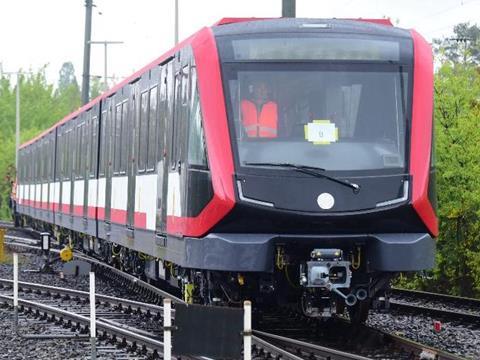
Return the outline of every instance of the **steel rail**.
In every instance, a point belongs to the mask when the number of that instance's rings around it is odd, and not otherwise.
[[[452,302],[473,305],[480,307],[480,299],[456,296],[452,295],[436,293],[429,292],[416,290],[397,288],[391,288],[391,295],[408,296],[432,300],[447,302]]]
[[[131,300],[97,293],[95,296],[98,303],[108,303],[117,305],[128,306],[141,309],[147,311],[151,311],[163,315],[163,307],[158,305]],[[50,292],[56,294],[61,294],[75,297],[79,297],[89,299],[89,292],[73,289],[63,288],[35,283],[25,282],[19,281],[19,290],[37,290],[43,292]],[[9,279],[0,278],[0,284],[4,284],[13,285],[13,281]],[[173,314],[175,311],[173,308],[172,310]]]
[[[277,335],[256,330],[253,330],[253,333],[260,337],[265,337],[278,342],[291,346],[297,347],[301,350],[308,352],[308,354],[314,353],[327,359],[338,360],[369,360],[369,358],[354,354],[349,353],[334,349],[306,342]]]
[[[441,317],[448,320],[459,320],[467,322],[476,324],[480,326],[480,315],[466,312],[462,311],[457,311],[416,304],[413,304],[401,301],[395,300],[390,300],[389,303],[390,308],[401,311],[406,311],[415,313],[426,314],[433,316]]]
[[[446,360],[466,360],[466,359],[454,354],[438,349],[432,347],[401,336],[365,325],[360,325],[359,329],[368,333],[369,336],[376,336],[381,339],[385,343],[389,343],[394,344],[396,348],[406,351],[417,356],[423,355],[425,359]],[[340,317],[336,317],[337,321],[345,326],[351,326],[350,321]]]
[[[426,359],[445,360],[466,360],[465,358],[437,349],[397,335],[389,333],[376,329],[371,329],[378,332],[384,336],[388,341],[394,342],[396,346],[404,350],[411,352],[416,355]]]
[[[162,297],[171,299],[173,303],[186,304],[185,301],[173,295],[150,284],[130,274],[124,272],[97,259],[83,254],[76,251],[74,253],[74,259],[82,259],[88,262],[102,267],[107,269],[113,273],[118,275],[145,289],[150,291],[157,295]]]
[[[74,259],[81,259],[95,265],[107,269],[113,273],[131,282],[140,287],[150,291],[155,294],[163,298],[167,298],[171,299],[173,303],[187,304],[181,299],[142,280],[130,274],[124,272],[97,259],[79,252],[75,251],[74,254]],[[10,246],[11,246],[37,250],[42,250],[38,245],[32,245],[33,242],[27,244],[8,241],[4,244]],[[50,249],[50,252],[57,253],[57,254],[61,251],[57,249]]]
[[[280,358],[284,360],[303,360],[303,358],[293,354],[270,343],[264,340],[257,336],[252,335],[252,340],[253,345],[269,353],[272,357],[276,359]]]
[[[145,336],[105,322],[101,320],[96,320],[96,327],[100,330],[134,344],[143,346],[148,349],[161,353],[163,350],[163,342],[157,340],[155,336]],[[69,320],[75,323],[80,323],[88,327],[90,323],[90,319],[88,317],[71,312],[58,308],[32,301],[23,299],[18,299],[18,303],[24,307],[39,310],[49,315],[56,316]],[[0,297],[4,302],[13,303],[13,297],[2,295]]]

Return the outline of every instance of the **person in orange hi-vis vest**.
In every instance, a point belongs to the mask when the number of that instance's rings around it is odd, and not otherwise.
[[[269,89],[266,83],[262,81],[253,82],[253,99],[245,99],[241,101],[241,106],[242,122],[248,137],[275,138],[277,137],[278,127],[278,108],[277,103],[269,99]]]

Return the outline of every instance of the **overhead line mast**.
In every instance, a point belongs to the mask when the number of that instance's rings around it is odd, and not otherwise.
[[[92,7],[93,5],[92,0],[85,0],[86,13],[85,20],[85,28],[84,51],[83,68],[82,91],[82,103],[83,105],[89,102],[89,92],[90,84],[89,86],[90,78],[90,52],[91,42],[90,44],[91,36],[92,14]]]
[[[295,18],[296,16],[296,0],[282,0],[282,17],[290,17]]]

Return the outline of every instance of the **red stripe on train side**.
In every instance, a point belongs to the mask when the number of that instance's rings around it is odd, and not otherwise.
[[[234,168],[227,118],[218,53],[214,37],[211,28],[206,28],[199,32],[192,42],[192,46],[196,64],[201,107],[202,111],[208,157],[214,194],[212,199],[197,217],[185,217],[167,216],[167,232],[171,234],[178,234],[197,237],[204,235],[217,223],[228,214],[235,204],[235,197],[233,180]]]
[[[411,34],[413,39],[414,49],[413,97],[412,110],[412,129],[411,138],[410,169],[413,179],[412,201],[413,207],[432,235],[438,236],[438,220],[428,197],[428,191],[431,149],[432,136],[433,102],[433,59],[431,46],[426,42],[424,38],[415,31],[411,29]]]
[[[146,228],[147,216],[147,214],[143,212],[135,212],[134,215],[134,224],[135,228]]]
[[[111,221],[117,223],[122,224],[126,224],[127,215],[127,211],[126,210],[114,209],[112,208],[110,212],[110,217]]]

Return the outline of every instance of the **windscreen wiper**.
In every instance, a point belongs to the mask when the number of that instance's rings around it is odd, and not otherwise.
[[[263,162],[265,163],[257,162],[246,162],[243,164],[250,166],[266,166],[279,167],[292,168],[299,172],[307,174],[321,178],[324,178],[353,189],[353,191],[356,195],[360,190],[360,185],[344,180],[339,179],[324,173],[325,169],[323,168],[304,165],[300,165],[289,163],[273,163]]]

